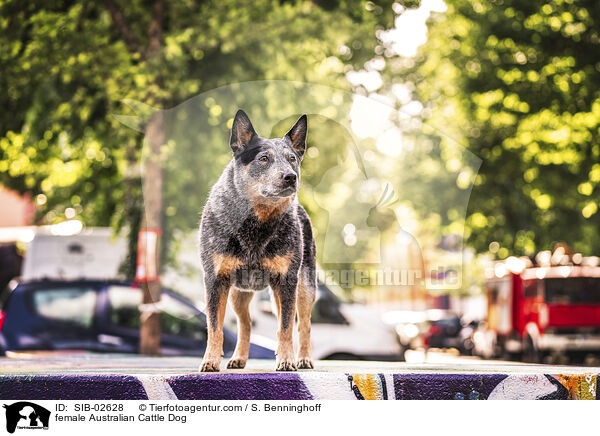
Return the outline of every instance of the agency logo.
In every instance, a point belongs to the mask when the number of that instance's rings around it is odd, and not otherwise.
[[[22,401],[8,405],[4,405],[6,416],[6,428],[9,433],[14,433],[16,429],[41,429],[48,430],[49,422],[51,412],[43,407],[31,402]]]

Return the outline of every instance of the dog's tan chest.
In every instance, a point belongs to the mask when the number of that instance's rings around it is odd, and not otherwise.
[[[259,221],[263,223],[269,221],[275,217],[283,213],[291,202],[291,198],[286,198],[279,201],[270,204],[259,202],[253,202],[253,210]]]
[[[218,254],[213,254],[212,258],[214,270],[216,275],[219,276],[229,275],[237,269],[244,265],[244,262],[240,259],[236,257],[228,255]]]
[[[287,274],[291,261],[293,257],[293,252],[290,252],[285,255],[278,255],[268,258],[264,258],[261,260],[261,264],[264,268],[281,275]]]
[[[264,269],[276,274],[283,275],[287,274],[294,254],[293,252],[289,252],[284,255],[277,255],[270,257],[264,257],[258,261],[259,268],[251,266],[247,269]],[[217,276],[223,276],[230,275],[240,268],[248,265],[248,263],[237,257],[229,255],[219,254],[214,254],[212,257],[214,271]]]

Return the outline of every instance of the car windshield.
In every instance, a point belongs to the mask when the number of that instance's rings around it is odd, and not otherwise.
[[[53,320],[74,323],[88,328],[92,325],[96,300],[96,294],[95,290],[90,288],[68,287],[64,288],[58,288],[38,290],[33,293],[33,301],[36,311],[44,317]]]
[[[199,340],[203,339],[203,332],[206,327],[204,319],[191,305],[186,304],[168,293],[163,291],[159,305],[161,312],[161,333],[180,336]],[[107,289],[111,307],[110,322],[114,325],[134,329],[139,329],[140,323],[139,305],[143,302],[141,289],[124,286],[112,286]]]
[[[553,304],[600,304],[600,278],[594,277],[572,277],[568,278],[551,278],[545,279],[545,302]]]

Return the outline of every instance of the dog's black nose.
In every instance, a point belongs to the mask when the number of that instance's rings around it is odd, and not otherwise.
[[[297,177],[295,173],[291,172],[292,173],[285,174],[283,177],[284,181],[289,184],[292,184],[296,182],[296,179]]]

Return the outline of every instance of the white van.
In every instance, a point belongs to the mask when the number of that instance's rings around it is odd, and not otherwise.
[[[127,251],[126,239],[119,237],[113,237],[113,231],[109,228],[86,228],[76,234],[70,235],[55,234],[42,228],[38,228],[27,249],[23,265],[21,277],[24,281],[37,280],[47,278],[69,280],[85,278],[92,279],[113,279],[119,277],[119,267],[125,258]]]
[[[311,340],[313,359],[364,360],[404,361],[403,352],[396,333],[391,327],[384,324],[377,310],[363,304],[354,304],[343,299],[343,290],[334,284],[325,284],[319,281],[316,298],[311,317]],[[255,296],[250,307],[252,323],[252,336],[257,335],[271,339],[271,346],[276,345],[277,320],[273,300],[270,291],[262,291]],[[232,310],[228,310],[226,324],[234,330],[236,321]],[[298,338],[296,328],[294,334],[294,347],[298,349]]]

